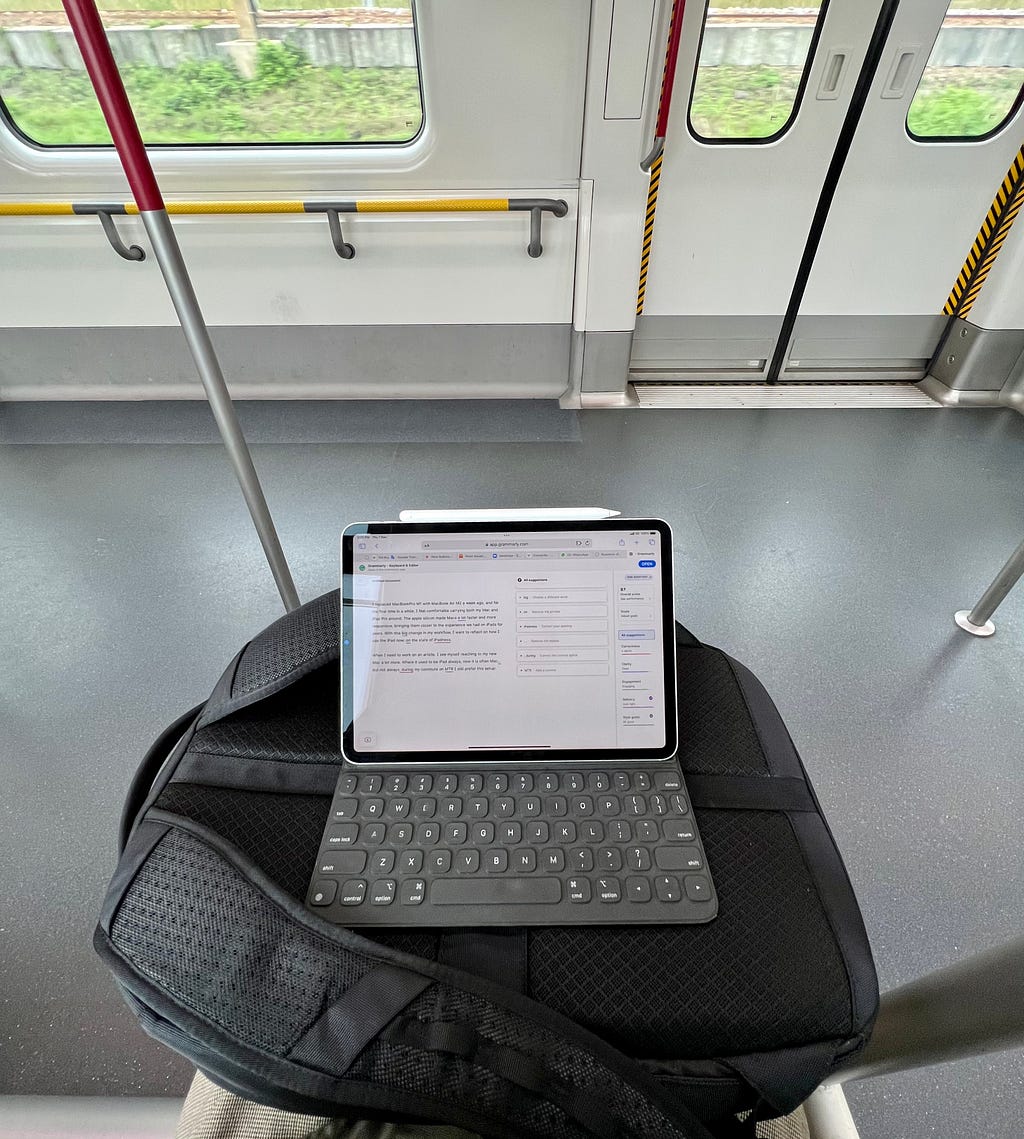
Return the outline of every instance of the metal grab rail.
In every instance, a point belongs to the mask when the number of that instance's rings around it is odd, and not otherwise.
[[[250,200],[182,201],[165,203],[166,213],[173,215],[323,214],[327,216],[333,246],[339,257],[347,261],[355,257],[355,247],[343,237],[340,214],[526,212],[530,213],[530,237],[526,252],[531,258],[542,256],[542,217],[545,212],[559,219],[568,215],[568,205],[565,200],[546,198],[440,198],[435,199],[398,199],[384,200],[366,199],[311,201],[293,200]],[[114,216],[138,215],[140,211],[136,203],[56,202],[0,202],[0,217],[59,216],[97,216],[113,249],[126,260],[141,261],[145,259],[145,252],[137,245],[126,246],[117,233],[113,220]]]

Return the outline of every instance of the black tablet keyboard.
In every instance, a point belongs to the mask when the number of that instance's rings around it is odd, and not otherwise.
[[[506,771],[417,770],[381,774],[347,769],[340,775],[307,898],[307,906],[331,922],[346,926],[409,927],[682,923],[708,921],[717,913],[717,899],[682,777],[674,763],[601,769]]]

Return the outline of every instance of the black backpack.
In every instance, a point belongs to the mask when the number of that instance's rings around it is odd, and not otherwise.
[[[148,752],[133,782],[122,819],[121,856],[105,900],[94,942],[144,1029],[189,1059],[215,1083],[250,1100],[294,1112],[453,1124],[494,1139],[752,1136],[754,1121],[791,1112],[828,1074],[863,1048],[876,1011],[879,992],[868,943],[845,869],[788,733],[766,691],[745,667],[677,627],[680,756],[719,896],[719,917],[706,925],[353,932],[328,924],[303,906],[337,777],[339,598],[334,591],[275,622],[240,651],[206,703],[173,723]]]

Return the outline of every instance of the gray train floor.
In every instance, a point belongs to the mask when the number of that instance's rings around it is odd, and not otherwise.
[[[519,414],[507,404],[473,403],[425,413],[418,443],[416,405],[399,405],[403,428],[396,442],[392,404],[361,411],[359,442],[314,442],[296,424],[324,409],[281,410],[292,425],[278,444],[265,408],[255,457],[304,599],[337,585],[337,533],[348,520],[393,517],[400,506],[602,504],[668,518],[677,537],[677,615],[703,639],[723,646],[758,672],[783,712],[822,799],[860,898],[884,989],[1016,935],[1024,908],[1021,676],[1024,663],[1024,585],[1002,605],[994,639],[976,642],[953,627],[952,612],[973,602],[1024,533],[1024,420],[1009,411],[649,411],[565,413],[545,404]],[[189,1078],[188,1066],[138,1031],[90,947],[91,930],[112,864],[116,823],[125,788],[142,751],[168,721],[204,696],[239,645],[280,612],[277,598],[225,458],[217,446],[181,442],[181,410],[162,427],[160,408],[150,408],[118,435],[115,411],[101,432],[91,420],[79,445],[59,409],[33,417],[23,408],[0,449],[0,693],[3,727],[0,737],[0,898],[0,1092],[27,1094],[181,1095]],[[1009,1053],[854,1085],[848,1094],[864,1139],[1017,1135],[1024,1092],[1020,1053]]]

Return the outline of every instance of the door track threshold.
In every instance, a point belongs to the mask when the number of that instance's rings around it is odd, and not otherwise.
[[[895,382],[881,383],[808,383],[788,382],[769,386],[763,383],[724,382],[720,383],[697,382],[649,383],[637,382],[632,385],[640,408],[740,409],[761,408],[799,409],[810,408],[942,408],[942,404],[931,398],[915,384]]]

